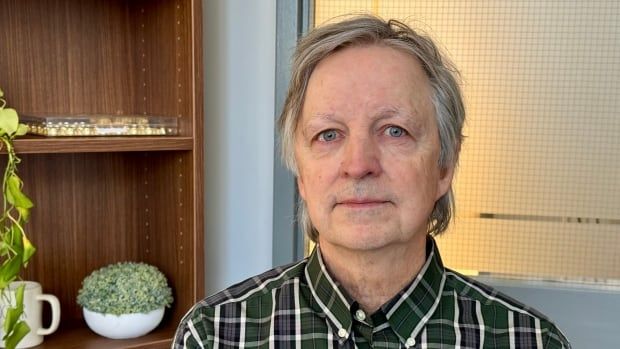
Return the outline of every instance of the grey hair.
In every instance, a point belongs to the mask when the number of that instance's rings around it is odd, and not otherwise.
[[[353,46],[378,45],[394,48],[411,55],[419,60],[430,82],[432,90],[432,102],[434,107],[440,141],[439,167],[444,169],[450,166],[456,167],[463,137],[462,129],[465,118],[465,110],[458,80],[458,72],[452,63],[442,55],[437,47],[429,37],[419,34],[404,23],[394,20],[385,21],[377,17],[365,15],[316,28],[300,40],[294,53],[290,84],[283,110],[278,123],[283,161],[295,176],[299,176],[294,152],[295,132],[300,117],[308,82],[313,71],[320,61],[336,51]],[[454,195],[451,187],[448,192],[437,201],[429,218],[427,232],[433,235],[439,235],[447,229],[454,211]],[[297,213],[299,223],[305,233],[315,243],[318,239],[318,232],[311,222],[305,203],[300,199]]]

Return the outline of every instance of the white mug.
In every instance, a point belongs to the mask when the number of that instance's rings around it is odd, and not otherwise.
[[[41,284],[31,281],[17,281],[11,283],[5,291],[4,295],[0,296],[0,304],[2,317],[0,319],[0,347],[5,348],[4,342],[1,338],[5,335],[2,326],[4,319],[4,314],[7,308],[7,296],[13,306],[15,299],[15,291],[20,285],[25,284],[24,297],[24,313],[21,318],[27,323],[30,328],[30,332],[19,342],[17,348],[28,348],[39,345],[43,342],[43,336],[51,334],[57,330],[60,320],[60,303],[56,296],[49,294],[43,294]],[[52,315],[51,325],[47,328],[43,328],[42,323],[42,304],[43,300],[47,302],[51,305]]]

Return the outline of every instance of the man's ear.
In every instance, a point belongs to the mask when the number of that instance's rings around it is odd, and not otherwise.
[[[305,201],[306,197],[305,187],[302,179],[300,175],[299,174],[296,178],[298,189],[300,195],[303,200]]]
[[[455,165],[450,165],[440,169],[438,182],[437,183],[438,187],[437,188],[437,194],[435,199],[437,200],[446,194],[450,190],[454,174]]]

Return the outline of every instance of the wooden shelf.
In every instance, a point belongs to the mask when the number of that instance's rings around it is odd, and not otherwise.
[[[162,348],[170,348],[175,329],[171,326],[156,329],[152,332],[142,337],[130,339],[111,339],[100,336],[93,332],[82,322],[76,321],[70,324],[66,324],[52,335],[45,337],[44,342],[40,345],[33,348],[38,349],[129,349],[149,347],[157,349]]]
[[[96,152],[150,151],[183,150],[193,150],[193,138],[173,136],[167,137],[151,137],[145,136],[131,137],[48,137],[26,136],[15,141],[15,145],[17,153],[73,153]]]
[[[24,191],[35,204],[25,230],[37,250],[21,278],[40,282],[45,292],[58,296],[62,311],[61,328],[37,348],[78,349],[169,348],[174,330],[182,317],[204,294],[204,203],[203,134],[202,1],[196,0],[1,0],[0,8],[0,84],[8,104],[20,114],[77,115],[85,114],[130,115],[166,115],[177,117],[179,134],[175,136],[45,137],[28,135],[15,141],[16,151],[21,160],[19,172],[24,184]],[[154,265],[165,274],[173,291],[174,303],[166,312],[163,327],[143,337],[129,340],[113,340],[98,336],[86,327],[76,297],[83,279],[94,270],[120,261],[137,261]],[[0,165],[6,156],[0,151]]]

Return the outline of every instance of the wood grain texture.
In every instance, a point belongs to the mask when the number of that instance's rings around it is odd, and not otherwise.
[[[183,0],[147,0],[141,1],[119,0],[3,0],[0,4],[0,42],[4,43],[0,55],[0,81],[10,104],[24,114],[52,114],[65,115],[88,114],[174,116],[179,118],[180,136],[192,136],[194,105],[197,101],[194,76],[197,62],[193,54],[196,50],[194,17],[197,6],[195,1]]]
[[[114,340],[98,336],[94,336],[84,323],[78,322],[67,322],[56,332],[50,336],[46,336],[44,342],[35,348],[42,349],[132,349],[136,348],[163,349],[168,349],[171,345],[171,339],[174,333],[174,328],[170,327],[161,327],[142,337],[133,339],[119,340]]]
[[[16,151],[21,154],[28,153],[66,153],[89,152],[110,152],[133,151],[182,150],[192,150],[195,142],[193,137],[179,137],[175,136],[163,137],[70,137],[61,138],[30,136],[15,140]]]
[[[174,329],[183,314],[204,295],[204,196],[202,51],[201,2],[194,0],[1,0],[0,5],[0,84],[10,105],[21,113],[58,114],[170,115],[179,118],[179,135],[167,137],[24,137],[16,141],[16,148],[22,159],[19,172],[25,184],[24,190],[36,204],[26,228],[38,249],[23,277],[41,282],[45,292],[56,294],[61,302],[62,318],[60,331],[46,338],[42,348],[168,348]],[[157,331],[144,337],[126,341],[109,340],[96,335],[86,328],[75,300],[83,278],[95,269],[109,264],[128,260],[141,261],[156,265],[168,278],[176,300]]]
[[[167,276],[175,299],[173,307],[166,312],[163,325],[174,326],[202,294],[201,288],[196,285],[196,275],[204,273],[195,256],[202,255],[203,244],[196,244],[197,236],[202,235],[195,230],[195,195],[192,155],[192,151],[167,151],[159,152],[84,153],[66,154],[24,154],[19,172],[26,185],[24,189],[36,204],[26,228],[38,250],[24,274],[24,278],[39,281],[47,292],[57,295],[60,301],[64,319],[82,319],[81,309],[75,301],[82,279],[94,270],[109,264],[124,261],[140,261],[155,265]]]

